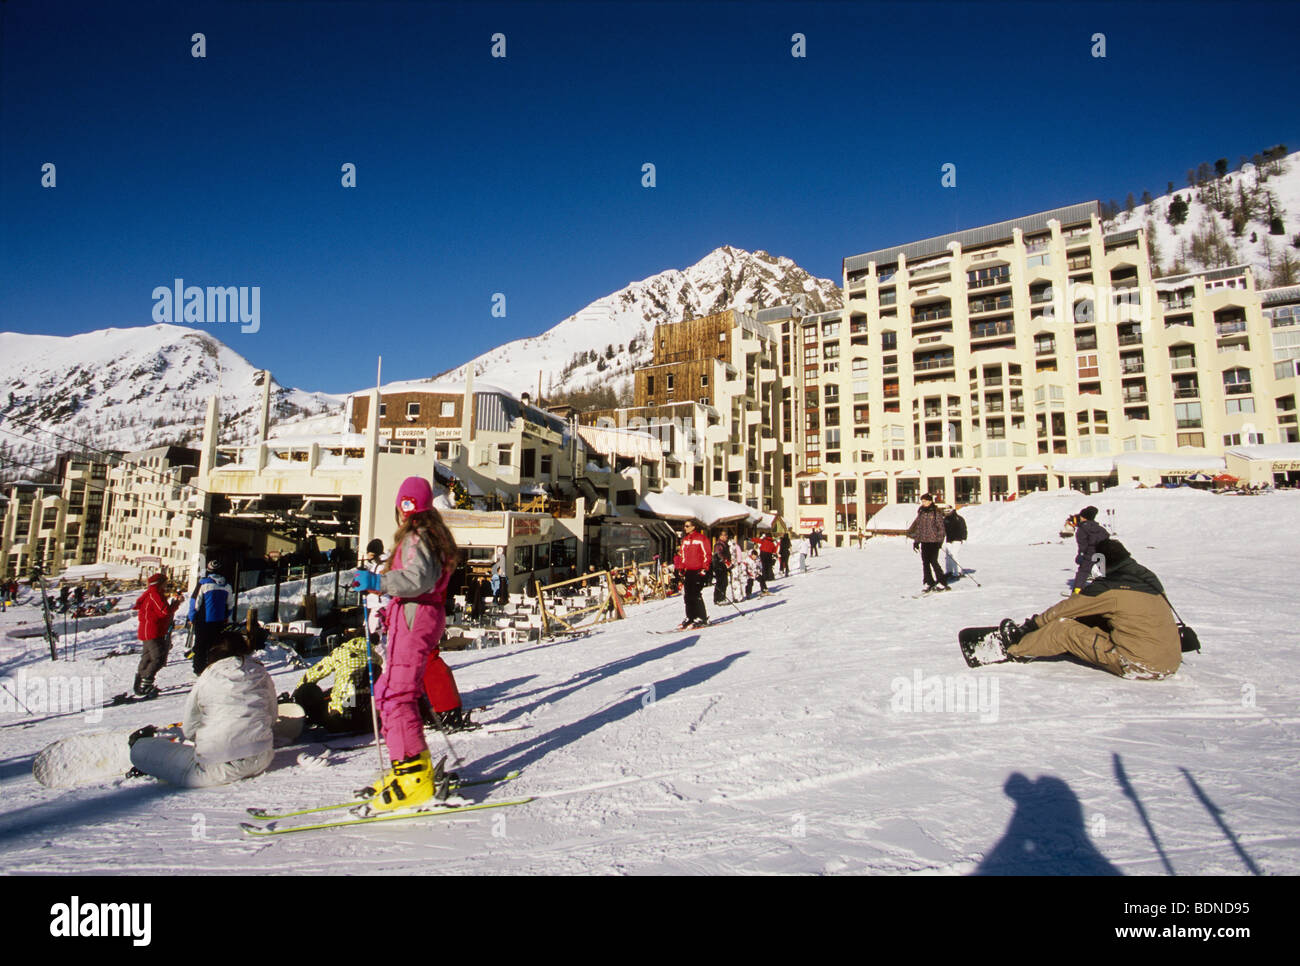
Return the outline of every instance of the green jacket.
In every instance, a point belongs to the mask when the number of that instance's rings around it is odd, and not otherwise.
[[[334,649],[321,661],[306,672],[299,684],[314,683],[332,674],[334,682],[330,692],[329,711],[338,714],[345,714],[358,706],[359,691],[369,695],[369,677],[366,673],[368,651],[365,637],[357,637],[344,642]],[[380,660],[375,656],[375,677],[379,674]]]

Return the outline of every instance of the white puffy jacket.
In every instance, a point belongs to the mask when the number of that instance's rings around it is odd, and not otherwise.
[[[197,681],[189,697],[183,727],[184,736],[194,742],[196,758],[203,764],[227,762],[268,752],[273,748],[273,727],[277,711],[277,698],[274,684],[269,674],[260,662],[250,656],[223,658],[208,666]]]

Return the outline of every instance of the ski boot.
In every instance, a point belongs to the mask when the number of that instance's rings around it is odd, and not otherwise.
[[[395,762],[371,798],[356,809],[357,814],[365,816],[415,808],[433,800],[446,780],[442,772],[442,761],[436,770],[432,765],[430,752],[426,750],[417,756]]]
[[[153,737],[157,734],[158,729],[152,725],[147,725],[132,733],[128,738],[128,746],[133,747],[136,742],[142,738]]]
[[[361,799],[373,798],[389,783],[394,779],[398,763],[392,763],[388,769],[381,773],[364,787],[356,790],[354,794],[356,798]],[[434,768],[434,772],[440,779],[443,775],[446,756],[443,756]],[[417,756],[417,759],[421,757],[431,761],[431,753],[426,750],[421,756]]]
[[[465,711],[461,706],[444,712],[431,712],[434,728],[445,733],[475,730],[482,726],[471,720],[471,712]]]
[[[999,626],[998,637],[1005,655],[1006,660],[1021,662],[1029,660],[1029,658],[1018,657],[1010,653],[1010,648],[1017,644],[1029,633],[1037,629],[1035,621],[1031,618],[1022,624],[1018,624],[1010,619],[1004,619]]]

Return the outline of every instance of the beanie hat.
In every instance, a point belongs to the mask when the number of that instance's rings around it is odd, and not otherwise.
[[[149,577],[147,582],[149,585],[160,584],[164,583],[166,579],[164,573],[155,573]]]
[[[222,567],[220,560],[212,559],[206,563],[206,571],[210,573],[217,573],[221,571]]]
[[[383,541],[379,538],[374,538],[366,545],[366,554],[374,554],[377,556],[383,553],[384,549]]]
[[[396,499],[396,508],[404,514],[423,512],[431,509],[433,496],[431,484],[425,478],[412,476],[405,479],[399,488]]]
[[[1094,506],[1088,506],[1079,512],[1079,516],[1086,520],[1095,520],[1098,513],[1098,508]]]
[[[1101,542],[1096,549],[1103,555],[1108,573],[1113,568],[1130,559],[1131,555],[1120,541],[1110,538]]]

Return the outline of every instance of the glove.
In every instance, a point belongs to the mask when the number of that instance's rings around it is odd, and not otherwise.
[[[358,589],[363,592],[379,591],[381,586],[380,575],[366,570],[358,570],[354,576],[351,586]]]
[[[920,545],[919,541],[913,541],[913,548],[914,552],[919,552]]]
[[[157,728],[151,725],[147,725],[132,733],[128,738],[128,743],[129,747],[133,747],[136,742],[142,738],[153,737],[157,732]]]
[[[1075,587],[1072,592],[1072,595],[1076,595],[1081,594],[1081,588]]]

